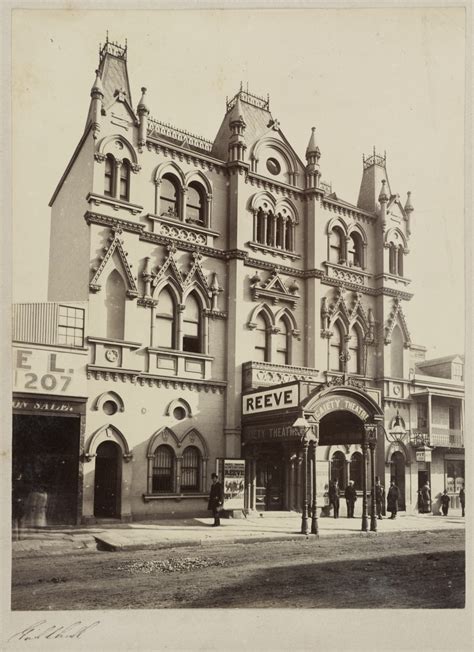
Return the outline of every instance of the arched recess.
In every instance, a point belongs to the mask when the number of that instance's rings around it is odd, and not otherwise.
[[[248,209],[253,212],[256,212],[259,208],[265,212],[271,211],[275,213],[275,201],[272,195],[265,191],[260,191],[251,196],[248,202]]]
[[[390,373],[393,378],[404,378],[404,340],[402,330],[397,322],[392,330],[390,348],[390,356],[391,368]]]
[[[319,403],[328,397],[333,394],[340,395],[354,400],[363,406],[369,415],[369,418],[379,422],[383,421],[384,413],[382,409],[374,399],[363,391],[354,387],[346,386],[332,386],[321,390],[318,388],[312,392],[301,402],[300,407],[308,414],[317,410]]]
[[[347,347],[350,358],[348,360],[348,372],[356,374],[364,374],[364,332],[358,320],[355,320],[351,325],[348,334]]]
[[[108,275],[105,286],[105,291],[106,327],[106,338],[115,339],[123,340],[125,329],[125,310],[126,288],[126,283],[118,269],[114,267]]]
[[[261,151],[266,148],[273,149],[279,153],[285,162],[290,184],[294,184],[295,180],[295,174],[298,168],[296,157],[289,147],[284,144],[283,142],[272,136],[262,136],[253,146],[250,153],[250,160],[254,171],[257,172],[258,164]]]
[[[153,299],[159,299],[159,296],[163,289],[165,289],[169,291],[176,305],[182,303],[182,289],[177,280],[171,275],[168,275],[158,280],[157,284],[153,287],[152,294]]]
[[[398,246],[401,240],[404,249],[404,253],[408,253],[408,245],[407,240],[405,236],[401,230],[397,227],[393,227],[386,232],[384,240],[384,246],[387,247],[392,243]]]
[[[293,313],[289,309],[285,307],[280,309],[274,316],[274,322],[277,326],[279,320],[285,318],[291,331],[293,336],[297,336],[299,332],[298,325],[295,317]]]
[[[327,235],[329,235],[335,226],[339,226],[342,230],[345,236],[347,237],[348,233],[348,229],[347,225],[343,219],[339,217],[334,217],[329,221],[327,225],[326,230]]]
[[[192,417],[193,415],[191,407],[189,403],[182,398],[173,400],[169,403],[167,407],[165,412],[166,416],[171,416],[176,408],[183,408],[186,413],[186,417]]]
[[[203,458],[208,459],[209,455],[208,447],[204,438],[198,430],[194,428],[191,428],[183,435],[180,441],[180,446],[183,450],[186,446],[191,445],[197,447],[200,451]]]
[[[176,452],[179,447],[179,440],[175,433],[170,428],[166,427],[162,427],[152,435],[149,441],[147,448],[147,459],[153,459],[156,448],[160,445],[165,444],[169,446]]]
[[[265,302],[258,305],[252,310],[251,314],[247,323],[248,328],[252,330],[256,328],[256,318],[260,313],[264,313],[265,317],[268,321],[270,327],[275,327],[275,318],[272,311]]]
[[[94,458],[96,454],[97,448],[103,441],[113,441],[119,445],[122,451],[123,459],[127,462],[133,458],[133,454],[130,449],[127,441],[124,435],[112,424],[107,424],[98,429],[89,439],[84,450],[84,458],[87,462]]]
[[[326,447],[326,461],[330,461],[332,457],[335,452],[341,452],[344,456],[346,462],[350,462],[350,451],[349,446],[341,444],[336,444],[338,445],[333,445]]]
[[[94,406],[93,410],[98,410],[102,409],[106,401],[111,400],[117,405],[118,411],[123,412],[125,411],[125,406],[123,400],[118,393],[112,391],[108,391],[99,395],[96,400]]]
[[[138,157],[134,147],[128,140],[121,135],[116,134],[105,137],[99,142],[97,150],[99,154],[104,156],[108,153],[110,153],[114,156],[116,160],[122,160],[129,157],[132,163],[132,170],[138,165]]]
[[[367,260],[366,262],[367,255],[367,237],[363,228],[358,224],[352,223],[348,228],[348,236],[349,241],[348,252],[348,263],[361,268],[366,269]]]
[[[163,176],[167,173],[174,174],[179,180],[183,189],[186,185],[186,178],[183,172],[179,166],[173,161],[166,161],[158,166],[155,171],[154,175],[154,179],[155,184],[159,184]]]
[[[397,441],[392,443],[386,448],[385,455],[385,463],[389,464],[392,456],[395,452],[399,452],[404,455],[405,463],[407,465],[409,464],[410,456],[409,452],[405,444],[401,441]]]
[[[212,198],[212,186],[211,182],[206,175],[199,170],[192,170],[184,176],[183,184],[186,189],[192,181],[196,181],[201,183],[206,191],[208,198]]]
[[[274,209],[276,213],[280,213],[285,216],[287,215],[292,221],[294,224],[298,224],[298,212],[295,206],[291,200],[285,197],[286,198],[279,198],[276,203]]]

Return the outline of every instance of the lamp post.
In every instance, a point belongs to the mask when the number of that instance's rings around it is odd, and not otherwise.
[[[375,464],[374,455],[377,438],[377,426],[374,424],[365,424],[365,430],[368,442],[370,453],[371,477],[371,498],[370,521],[370,531],[376,532],[377,530],[376,508],[375,471]]]
[[[313,432],[314,438],[312,442],[313,460],[313,491],[312,510],[311,533],[319,536],[318,518],[317,513],[317,488],[316,484],[317,480],[316,466],[317,450],[317,446],[319,441],[318,424],[317,424]]]
[[[363,467],[362,465],[363,476],[362,480],[363,486],[362,515],[362,523],[361,527],[362,531],[367,532],[368,528],[367,505],[367,451],[368,447],[366,431],[364,427],[362,443],[361,445],[363,456]]]
[[[304,415],[300,415],[292,425],[300,434],[303,456],[303,485],[302,510],[301,533],[306,535],[309,534],[308,513],[308,493],[307,489],[308,481],[308,452],[310,441],[314,444],[316,436],[311,434],[314,427],[308,423]],[[317,534],[317,515],[315,521],[315,488],[316,490],[315,480],[316,472],[314,463],[313,480],[313,508],[312,525],[311,532]],[[314,462],[316,455],[316,447],[314,446]]]

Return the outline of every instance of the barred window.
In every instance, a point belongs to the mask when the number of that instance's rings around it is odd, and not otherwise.
[[[194,446],[189,446],[184,450],[182,463],[181,486],[182,492],[199,491],[200,481],[200,451]]]
[[[175,462],[175,458],[173,450],[167,445],[160,445],[156,450],[153,458],[152,477],[152,493],[169,493],[173,492],[174,488]]]
[[[84,309],[60,305],[59,307],[58,326],[58,343],[67,346],[82,347],[84,343]]]

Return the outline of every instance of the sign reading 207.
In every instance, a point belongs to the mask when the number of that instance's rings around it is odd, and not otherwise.
[[[40,364],[35,354],[40,353],[37,351],[21,349],[15,351],[15,380],[14,384],[18,389],[21,385],[24,389],[35,390],[40,390],[62,392],[66,392],[74,373],[74,369],[70,368],[61,367],[58,362],[56,353],[50,353],[46,354],[46,361],[42,355]],[[37,372],[40,365],[42,368],[40,373]]]

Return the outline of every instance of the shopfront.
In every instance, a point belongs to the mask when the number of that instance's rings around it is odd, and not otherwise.
[[[22,506],[18,514],[14,508],[14,517],[19,517],[18,527],[41,527],[60,524],[75,524],[80,522],[82,498],[82,465],[80,455],[83,444],[86,411],[85,376],[81,368],[85,360],[84,352],[72,352],[36,346],[20,346],[14,344],[14,379],[12,438],[12,489],[15,507]]]
[[[243,395],[242,411],[244,455],[247,461],[247,509],[262,511],[304,511],[305,505],[311,511],[316,503],[323,507],[322,499],[330,479],[337,479],[342,489],[351,479],[362,496],[362,517],[366,519],[370,506],[367,502],[367,489],[374,484],[375,470],[375,450],[379,424],[383,419],[383,412],[375,398],[362,390],[347,386],[329,387],[325,386],[311,387],[304,383],[296,382],[260,390],[254,390]]]

